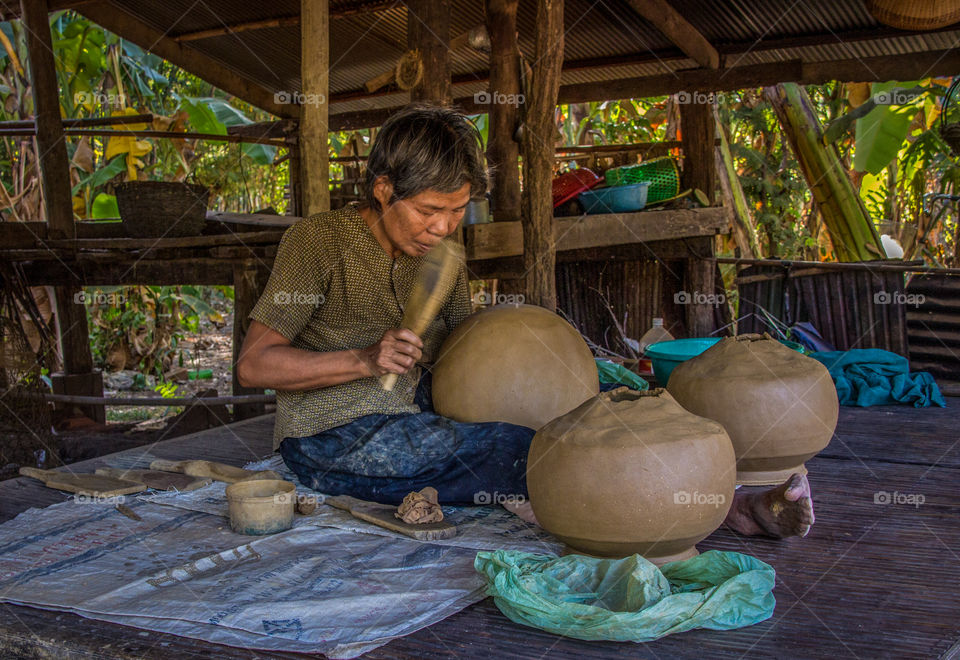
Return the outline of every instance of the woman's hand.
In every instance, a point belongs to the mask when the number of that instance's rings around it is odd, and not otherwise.
[[[420,338],[410,330],[402,328],[394,328],[386,331],[380,341],[361,351],[362,359],[368,368],[371,376],[378,377],[389,373],[404,374],[411,370],[421,357],[423,344]]]

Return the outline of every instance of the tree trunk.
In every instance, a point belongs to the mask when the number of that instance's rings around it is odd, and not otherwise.
[[[880,258],[884,254],[879,235],[845,169],[835,146],[822,144],[823,130],[805,90],[795,83],[784,83],[763,89],[766,98],[770,101],[812,192],[830,236],[838,261],[867,261]]]

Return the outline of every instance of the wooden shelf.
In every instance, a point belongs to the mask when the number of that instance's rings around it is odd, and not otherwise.
[[[732,217],[729,209],[725,207],[646,211],[630,213],[602,214],[554,218],[554,235],[558,252],[591,248],[633,244],[729,233],[732,226]],[[474,261],[523,255],[523,235],[521,222],[515,221],[486,223],[470,225],[465,228],[465,244],[468,261]]]

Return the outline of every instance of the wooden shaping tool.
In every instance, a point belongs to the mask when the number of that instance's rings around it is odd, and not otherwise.
[[[52,470],[45,470],[27,467],[21,467],[19,471],[21,475],[37,479],[43,482],[48,487],[63,491],[94,497],[107,497],[137,493],[146,490],[146,485],[137,482],[119,479],[114,477],[94,474],[74,474]]]
[[[282,479],[277,473],[271,470],[253,471],[225,464],[202,460],[193,460],[173,461],[162,459],[156,459],[150,465],[150,469],[155,470],[180,473],[194,477],[208,477],[212,479],[229,483],[235,483],[241,481],[261,479]]]
[[[324,502],[336,508],[347,511],[356,518],[421,541],[428,541],[452,538],[457,535],[457,528],[454,524],[444,521],[434,523],[416,524],[408,524],[394,516],[398,507],[394,506],[361,500],[350,496],[342,495],[325,498]]]
[[[150,488],[158,490],[174,490],[182,492],[192,491],[210,484],[214,481],[211,477],[196,477],[181,473],[142,469],[133,469],[102,467],[96,469],[96,474],[141,483]]]
[[[444,240],[426,254],[420,268],[416,281],[405,306],[401,326],[410,330],[419,337],[424,333],[437,314],[443,302],[443,286],[456,271],[464,259],[463,247],[449,240]],[[387,391],[391,391],[398,381],[398,375],[391,373],[382,376],[380,380],[382,388]]]

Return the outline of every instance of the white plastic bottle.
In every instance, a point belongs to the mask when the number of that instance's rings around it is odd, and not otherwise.
[[[666,341],[675,339],[664,327],[663,319],[658,317],[652,319],[652,327],[639,339],[639,352],[641,355],[645,354],[647,348],[651,345],[662,341]]]

